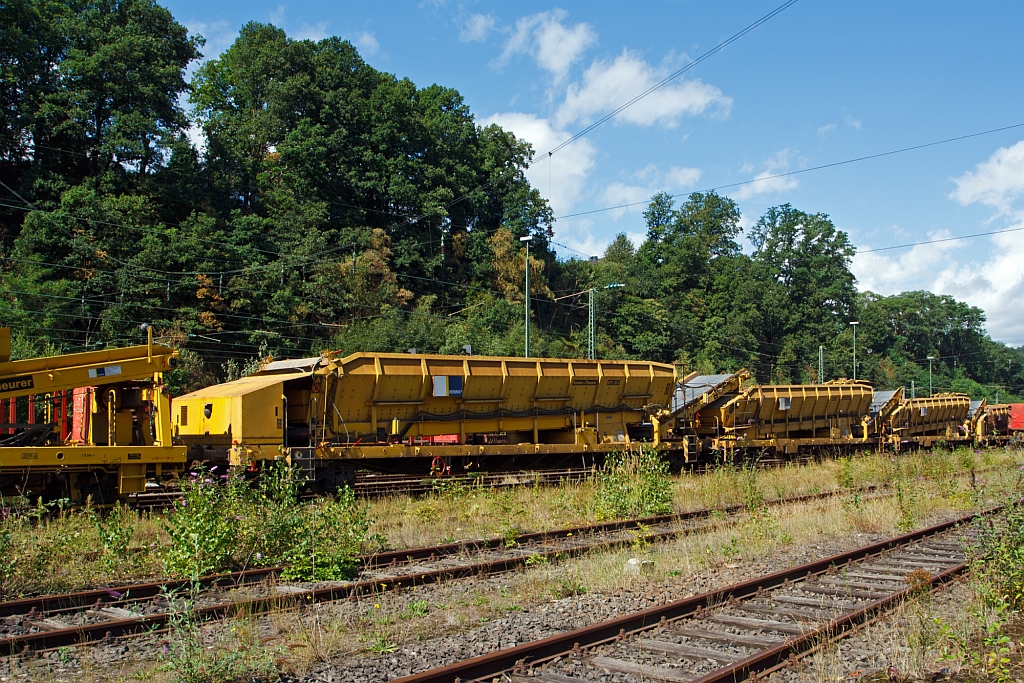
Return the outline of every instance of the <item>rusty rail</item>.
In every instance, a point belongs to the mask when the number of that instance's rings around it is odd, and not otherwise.
[[[715,605],[757,596],[758,592],[776,588],[855,562],[946,532],[958,526],[998,512],[1001,507],[970,515],[783,571],[728,586],[720,589],[543,639],[397,679],[393,683],[454,683],[491,678],[511,670],[525,671],[527,667],[552,659],[623,639],[627,635],[651,629],[669,621],[696,616]],[[821,628],[784,642],[702,677],[695,678],[694,683],[744,680],[752,674],[778,665],[826,634],[842,632],[869,619],[872,615],[905,597],[912,589],[908,588],[878,600],[852,613],[846,614]],[[932,585],[943,583],[965,568],[961,564],[931,578]]]

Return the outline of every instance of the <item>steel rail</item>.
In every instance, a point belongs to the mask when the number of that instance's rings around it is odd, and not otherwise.
[[[498,559],[393,576],[372,578],[337,586],[296,591],[287,594],[249,599],[197,608],[189,612],[196,618],[204,620],[218,619],[241,613],[256,614],[314,603],[353,599],[390,590],[432,584],[461,578],[478,577],[520,569],[536,559],[554,560],[632,543],[636,540],[620,538],[564,548],[549,548]],[[27,649],[38,650],[103,640],[164,627],[176,616],[168,612],[105,621],[0,638],[0,656],[16,654]],[[193,582],[184,580],[87,591],[0,603],[0,616],[23,615],[34,608],[39,612],[94,606],[100,608],[130,606],[137,599],[150,598],[189,588]],[[673,514],[524,534],[516,538],[517,543],[541,544],[546,541],[593,536],[602,533],[639,529],[669,523],[712,518],[716,514],[730,514],[746,509],[742,503]],[[376,554],[360,558],[367,569],[381,568],[402,561],[454,555],[464,551],[496,549],[505,545],[506,539],[494,538],[481,541],[472,541]],[[214,576],[204,579],[209,587],[258,582],[277,573],[283,568],[275,567]],[[811,502],[849,492],[841,490],[766,501],[771,505]],[[646,542],[653,542],[707,529],[702,526],[646,533],[640,539]],[[867,486],[858,491],[873,491],[879,487]]]
[[[567,480],[581,480],[593,474],[594,468],[560,468],[547,470],[520,470],[505,472],[483,472],[475,474],[438,477],[397,474],[367,475],[356,479],[353,489],[359,498],[374,498],[397,494],[415,495],[432,492],[443,486],[458,484],[470,488],[479,487],[489,489],[511,488],[519,486],[539,485],[550,485]],[[128,495],[127,504],[134,509],[153,511],[170,508],[182,498],[181,490],[170,488]],[[317,495],[307,494],[302,499],[315,499]]]
[[[954,528],[1000,511],[1000,506],[762,577],[756,578],[695,596],[514,647],[490,653],[449,665],[396,679],[391,683],[457,683],[494,677],[511,670],[525,671],[526,667],[577,651],[620,640],[632,633],[648,630],[668,621],[695,616],[716,605],[755,596],[761,591],[782,587],[796,581],[820,574],[950,530]],[[881,599],[834,621],[814,632],[776,646],[696,680],[705,683],[713,681],[739,681],[758,671],[787,660],[794,651],[833,630],[845,630],[866,620],[872,614],[907,596],[907,589]],[[932,578],[932,584],[946,582],[966,565],[961,564]]]
[[[805,651],[824,639],[830,640],[867,622],[877,614],[913,595],[918,588],[910,586],[889,596],[877,600],[857,610],[843,615],[820,628],[787,640],[776,646],[757,653],[736,663],[721,668],[704,676],[694,678],[690,683],[733,683],[746,680],[758,674],[766,674],[784,664],[788,665]],[[931,577],[929,587],[933,589],[948,582],[966,570],[968,565],[964,562]]]

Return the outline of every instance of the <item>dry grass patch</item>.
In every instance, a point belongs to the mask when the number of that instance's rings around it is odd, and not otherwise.
[[[858,505],[865,496],[854,489],[867,485],[887,485],[896,490],[903,527],[913,526],[917,514],[927,514],[928,503],[914,498],[939,496],[953,509],[969,509],[979,497],[991,470],[1020,466],[1023,452],[1015,449],[936,451],[897,456],[869,454],[763,469],[722,466],[701,473],[686,472],[671,479],[672,509],[678,512],[739,503],[761,511],[766,500],[835,491],[848,498],[848,518],[860,533],[881,533],[890,527],[870,509]],[[115,524],[89,510],[56,510],[24,506],[0,523],[0,587],[5,595],[26,595],[165,578],[163,555],[169,541],[162,513],[127,513]],[[551,486],[525,486],[498,490],[456,482],[439,482],[436,491],[422,498],[403,495],[368,501],[368,517],[374,520],[365,549],[413,547],[476,538],[504,537],[510,540],[520,533],[593,523],[599,515],[595,501],[600,484],[592,479]],[[917,484],[926,479],[935,482],[927,491]],[[759,513],[762,526],[771,522],[771,516]]]

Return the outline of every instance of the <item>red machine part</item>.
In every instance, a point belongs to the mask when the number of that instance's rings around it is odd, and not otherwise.
[[[95,387],[75,387],[73,391],[73,397],[72,430],[71,434],[72,440],[78,443],[89,443],[90,435],[91,398]]]
[[[1024,403],[1019,403],[1015,404],[1010,404],[1008,428],[1011,431],[1024,431]]]

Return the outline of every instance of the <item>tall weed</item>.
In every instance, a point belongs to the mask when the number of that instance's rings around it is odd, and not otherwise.
[[[317,581],[324,580],[343,580],[354,576],[356,568],[355,559],[366,541],[369,528],[373,521],[367,517],[368,507],[358,503],[352,490],[346,487],[340,491],[337,499],[323,499],[303,506],[301,518],[292,543],[283,555],[287,566],[282,573],[283,578],[293,580]]]
[[[976,534],[970,548],[970,561],[972,572],[983,590],[982,597],[987,604],[994,606],[1006,605],[1015,610],[1024,609],[1024,504],[1016,501],[1008,505],[1001,518],[988,518],[975,525]]]
[[[238,526],[232,515],[227,514],[231,507],[229,490],[218,483],[210,472],[192,472],[191,478],[182,482],[181,487],[183,497],[165,518],[165,529],[171,541],[164,551],[164,561],[167,572],[172,575],[186,577],[196,580],[203,575],[223,570],[231,565],[238,535]]]
[[[672,509],[672,482],[668,474],[668,464],[656,450],[644,448],[640,450],[610,455],[603,469],[598,473],[594,504],[594,514],[597,520],[650,516],[669,513]]]
[[[119,503],[103,517],[90,510],[90,519],[96,531],[100,544],[100,563],[109,571],[115,572],[119,577],[125,568],[132,560],[129,548],[134,535],[138,519],[137,513]]]

